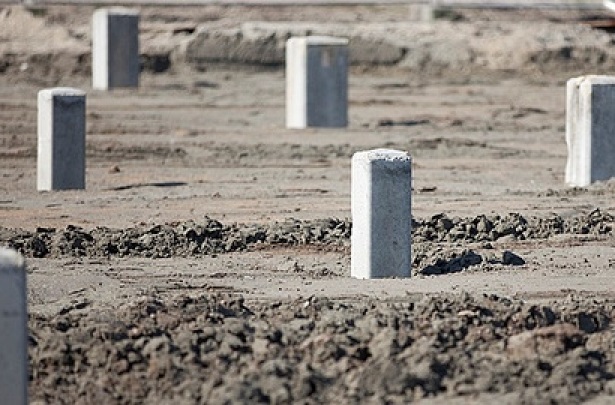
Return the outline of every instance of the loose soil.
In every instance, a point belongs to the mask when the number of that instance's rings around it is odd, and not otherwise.
[[[565,80],[575,75],[613,71],[612,34],[591,29],[585,22],[610,16],[596,11],[447,10],[432,24],[409,22],[406,6],[314,7],[145,7],[141,9],[142,76],[139,90],[92,91],[90,79],[89,20],[94,7],[61,6],[29,8],[0,7],[0,244],[17,249],[28,258],[30,399],[33,404],[80,403],[408,403],[615,403],[615,203],[615,182],[600,182],[584,188],[565,187]],[[411,279],[357,280],[350,278],[350,158],[355,151],[384,147],[408,151],[413,157],[413,263]],[[349,35],[358,54],[350,73],[348,129],[284,129],[284,72],[276,57],[281,39],[295,30]],[[87,90],[87,190],[40,193],[36,191],[36,93],[42,88],[58,84]],[[270,44],[270,60],[239,52],[248,41]],[[215,59],[203,44],[215,44],[228,44]]]

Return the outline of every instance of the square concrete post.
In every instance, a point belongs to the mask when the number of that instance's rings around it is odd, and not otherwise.
[[[28,342],[27,323],[27,307],[26,274],[24,260],[16,251],[5,248],[0,248],[0,359],[1,363],[0,372],[0,403],[7,404],[26,405],[28,401],[27,394],[29,380],[27,346]]]
[[[433,22],[435,18],[435,12],[437,5],[437,0],[429,0],[425,2],[421,2],[413,3],[409,4],[409,20],[416,22]]]
[[[581,187],[586,186],[596,181],[605,180],[615,176],[615,76],[584,76],[571,79],[567,82],[567,98],[566,139],[568,151],[565,180],[568,185]]]
[[[44,191],[70,189],[85,189],[85,171],[86,95],[82,90],[70,88],[53,88],[39,91],[38,96],[38,135],[37,190]]]
[[[140,70],[139,53],[139,11],[122,8],[98,9],[93,13],[92,30],[92,57],[93,89],[106,90],[118,87],[138,87]]]
[[[351,277],[364,279],[393,277],[410,277],[411,273],[411,157],[405,152],[383,149],[356,152],[352,159],[351,194],[352,225],[351,244]]]
[[[318,36],[289,38],[286,44],[286,124],[288,128],[302,129],[308,127],[347,127],[348,115],[347,111],[348,107],[348,73],[348,39]]]

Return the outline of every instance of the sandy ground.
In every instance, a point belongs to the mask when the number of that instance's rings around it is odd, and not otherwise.
[[[19,248],[29,257],[29,307],[31,314],[32,399],[41,403],[170,403],[326,402],[344,395],[348,402],[396,403],[428,398],[433,403],[489,403],[496,399],[505,403],[571,403],[589,399],[608,404],[615,392],[613,384],[615,251],[612,231],[615,187],[611,181],[576,190],[565,186],[565,80],[575,73],[561,69],[546,75],[492,72],[479,75],[440,70],[437,75],[397,68],[355,66],[350,73],[348,129],[284,129],[284,71],[274,68],[212,66],[202,72],[178,65],[161,74],[143,73],[139,90],[93,91],[87,72],[66,73],[50,59],[48,74],[11,71],[13,61],[0,77],[0,243]],[[349,233],[275,243],[269,235],[284,235],[282,223],[294,220],[313,233],[321,219],[350,220],[350,158],[354,152],[379,147],[407,150],[413,157],[413,217],[416,223],[412,279],[359,281],[350,278]],[[61,84],[87,90],[87,190],[44,193],[36,192],[36,93],[44,86]],[[257,244],[245,238],[234,246],[225,232],[220,251],[184,245],[182,231],[207,221],[208,216],[238,231],[261,226],[267,237]],[[205,357],[193,364],[183,347],[181,331],[192,331],[197,349],[207,341],[208,328],[215,329],[221,345],[228,333],[240,336],[241,348],[223,364]],[[167,15],[170,24],[196,24],[211,16],[240,19],[232,8],[181,9],[144,9],[145,22]],[[77,47],[83,47],[89,7],[67,15],[62,7],[49,9],[40,30],[67,26]],[[376,14],[365,7],[313,8],[297,19],[396,19],[395,8]],[[477,227],[484,215],[505,225],[522,223],[511,212],[530,221],[524,229],[489,233],[456,226],[452,229],[438,229],[440,215]],[[422,377],[407,376],[388,385],[367,377],[369,368],[391,376],[389,364],[423,364],[416,356],[432,359]],[[278,349],[258,352],[259,335],[279,327],[289,337]],[[443,339],[439,325],[421,325],[419,313],[452,325],[450,346],[420,340],[432,335]],[[101,226],[122,233],[118,240],[154,249],[100,250],[114,238],[97,233]],[[291,20],[292,12],[250,9],[245,18]],[[287,363],[273,367],[274,382],[253,377],[254,370],[278,358]],[[151,371],[155,362],[147,350],[167,354],[164,372]],[[506,18],[503,13],[472,12],[466,18],[495,21]],[[397,309],[397,324],[363,325]],[[314,345],[335,340],[337,351],[319,355]],[[314,324],[308,330],[284,324],[292,319],[311,319]],[[401,346],[382,355],[389,363],[376,362],[380,349],[393,341]],[[455,362],[461,352],[468,363],[485,360],[488,370]],[[339,316],[352,320],[336,330],[328,321]],[[514,346],[529,339],[539,343],[519,345],[537,352],[518,354]],[[145,350],[136,340],[155,341],[162,336],[167,340]],[[205,370],[218,370],[218,382],[198,375]],[[536,316],[533,305],[554,311],[554,316]],[[177,321],[156,323],[154,314],[163,313]],[[487,327],[491,337],[476,340],[475,331]],[[531,315],[518,325],[509,320],[528,311]],[[504,252],[513,252],[522,262],[503,260]],[[107,352],[98,363],[84,353]],[[339,349],[353,358],[343,369]],[[556,17],[565,22],[578,16],[564,13]],[[134,383],[145,376],[149,382],[140,389]],[[409,336],[406,347],[399,343],[402,331]],[[237,333],[230,331],[236,321],[244,322]],[[514,377],[525,362],[525,378]],[[141,316],[151,300],[156,309]],[[544,225],[550,218],[567,226]],[[297,305],[310,313],[292,314]],[[170,229],[161,233],[156,226],[166,224]],[[510,21],[529,14],[509,14]],[[142,357],[128,360],[133,349]],[[203,319],[188,314],[210,313]]]
[[[451,217],[517,213],[527,216],[571,215],[588,213],[597,208],[612,213],[612,188],[608,183],[595,185],[585,190],[569,190],[563,183],[566,148],[564,138],[564,90],[561,82],[537,86],[522,79],[493,80],[488,83],[453,84],[449,83],[413,84],[404,73],[354,74],[350,81],[350,127],[346,130],[319,130],[293,131],[284,129],[284,78],[282,73],[211,72],[189,78],[183,75],[146,76],[140,91],[90,92],[88,99],[88,153],[87,190],[38,194],[35,182],[35,95],[38,88],[25,85],[20,99],[12,88],[3,88],[4,112],[20,118],[8,122],[23,129],[22,136],[10,136],[2,163],[7,169],[2,187],[6,190],[0,213],[4,226],[34,230],[37,226],[63,228],[70,224],[87,228],[99,226],[119,228],[211,217],[223,222],[266,223],[290,219],[350,218],[350,156],[356,151],[385,146],[409,151],[413,157],[413,216],[423,218],[444,212]],[[551,283],[549,266],[570,262],[573,254],[563,239],[558,241],[560,255],[545,255],[527,270],[547,270],[541,284],[546,291],[558,292],[562,286]],[[571,277],[569,288],[591,290],[584,276],[579,282]],[[595,242],[608,249],[613,243],[608,239]],[[594,247],[586,246],[585,256],[592,259]],[[479,281],[471,290],[482,291],[485,285]],[[408,281],[398,293],[417,284]],[[506,247],[514,251],[516,242],[511,240]],[[200,82],[207,82],[209,87],[197,87]],[[339,274],[349,275],[347,266]],[[442,289],[436,284],[429,291]]]

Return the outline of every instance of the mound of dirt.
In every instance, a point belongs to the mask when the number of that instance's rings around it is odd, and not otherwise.
[[[494,296],[473,297],[462,294],[391,303],[376,300],[348,303],[313,298],[265,304],[246,304],[239,296],[203,295],[167,301],[153,297],[121,305],[112,312],[99,311],[87,301],[76,302],[53,316],[32,316],[29,323],[31,333],[29,350],[32,361],[30,393],[32,401],[83,403],[327,403],[343,398],[350,403],[405,403],[426,398],[466,398],[475,403],[488,403],[495,396],[513,403],[581,402],[596,396],[615,398],[615,360],[613,355],[615,303],[611,301],[578,300],[573,297],[550,305],[531,305]]]
[[[351,63],[361,66],[389,66],[420,74],[463,74],[484,72],[553,73],[580,74],[590,65],[595,73],[611,72],[615,66],[615,52],[612,48],[612,35],[573,21],[533,21],[523,24],[511,17],[507,20],[492,19],[473,21],[463,18],[458,21],[439,19],[429,23],[411,22],[390,15],[385,21],[375,17],[365,18],[358,9],[346,13],[355,16],[359,20],[331,21],[325,10],[312,10],[314,21],[285,21],[289,13],[251,10],[249,20],[224,18],[228,10],[217,10],[206,15],[197,14],[194,20],[186,19],[185,12],[173,8],[163,20],[157,12],[144,9],[140,31],[140,47],[142,70],[157,73],[186,66],[201,71],[217,65],[283,67],[285,56],[285,41],[293,35],[331,35],[349,38]],[[21,77],[58,80],[77,74],[87,76],[91,70],[89,14],[94,8],[63,10],[7,6],[0,9],[0,71]]]
[[[191,221],[171,224],[137,227],[125,229],[112,229],[101,227],[89,230],[70,225],[63,230],[51,228],[39,228],[34,232],[0,227],[0,242],[30,257],[107,257],[111,256],[128,257],[185,257],[239,251],[268,246],[288,246],[305,245],[350,246],[351,221],[332,218],[320,220],[303,221],[291,219],[266,225],[250,224],[236,224],[225,225],[211,218],[206,218],[200,222]],[[527,217],[515,213],[505,216],[480,216],[472,218],[449,218],[442,213],[425,220],[413,219],[413,242],[417,244],[435,242],[462,242],[469,243],[495,241],[505,238],[514,240],[545,239],[559,234],[588,235],[612,235],[615,219],[609,214],[596,210],[587,215],[566,218],[556,215],[547,218]]]
[[[90,49],[88,44],[71,34],[71,30],[60,26],[48,24],[43,16],[36,17],[34,12],[21,7],[0,7],[0,73],[13,74],[19,74],[29,77],[44,76],[67,77],[73,74],[89,74],[90,58]]]
[[[611,47],[612,35],[578,24],[564,24],[541,21],[529,24],[501,21],[466,22],[437,21],[429,23],[346,23],[248,22],[234,28],[217,28],[215,24],[205,24],[175,52],[175,60],[184,62],[200,70],[212,63],[268,65],[281,66],[284,62],[285,41],[292,36],[311,35],[330,35],[350,38],[350,62],[356,65],[391,66],[412,70],[427,71],[431,74],[439,72],[506,71],[528,72],[580,71],[588,65],[601,71],[606,71],[615,67],[615,52]]]

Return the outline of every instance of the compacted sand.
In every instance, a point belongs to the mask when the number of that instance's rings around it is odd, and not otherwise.
[[[615,67],[610,34],[590,29],[585,22],[609,16],[598,12],[447,10],[431,25],[409,21],[406,6],[142,8],[141,43],[144,69],[139,90],[91,91],[88,23],[93,7],[5,8],[0,10],[0,244],[18,249],[28,258],[31,400],[33,404],[78,403],[409,403],[615,403],[615,242],[615,182],[602,182],[583,189],[565,187],[565,79],[581,74],[610,72]],[[350,158],[354,152],[379,147],[406,150],[413,156],[413,246],[413,278],[405,280],[354,280],[350,278]],[[350,73],[349,128],[293,131],[284,128],[284,72],[277,55],[281,40],[300,23],[303,31],[349,34],[356,57]],[[36,92],[44,87],[75,86],[87,91],[87,190],[37,193],[36,189]],[[266,60],[255,59],[245,44],[270,44]]]

